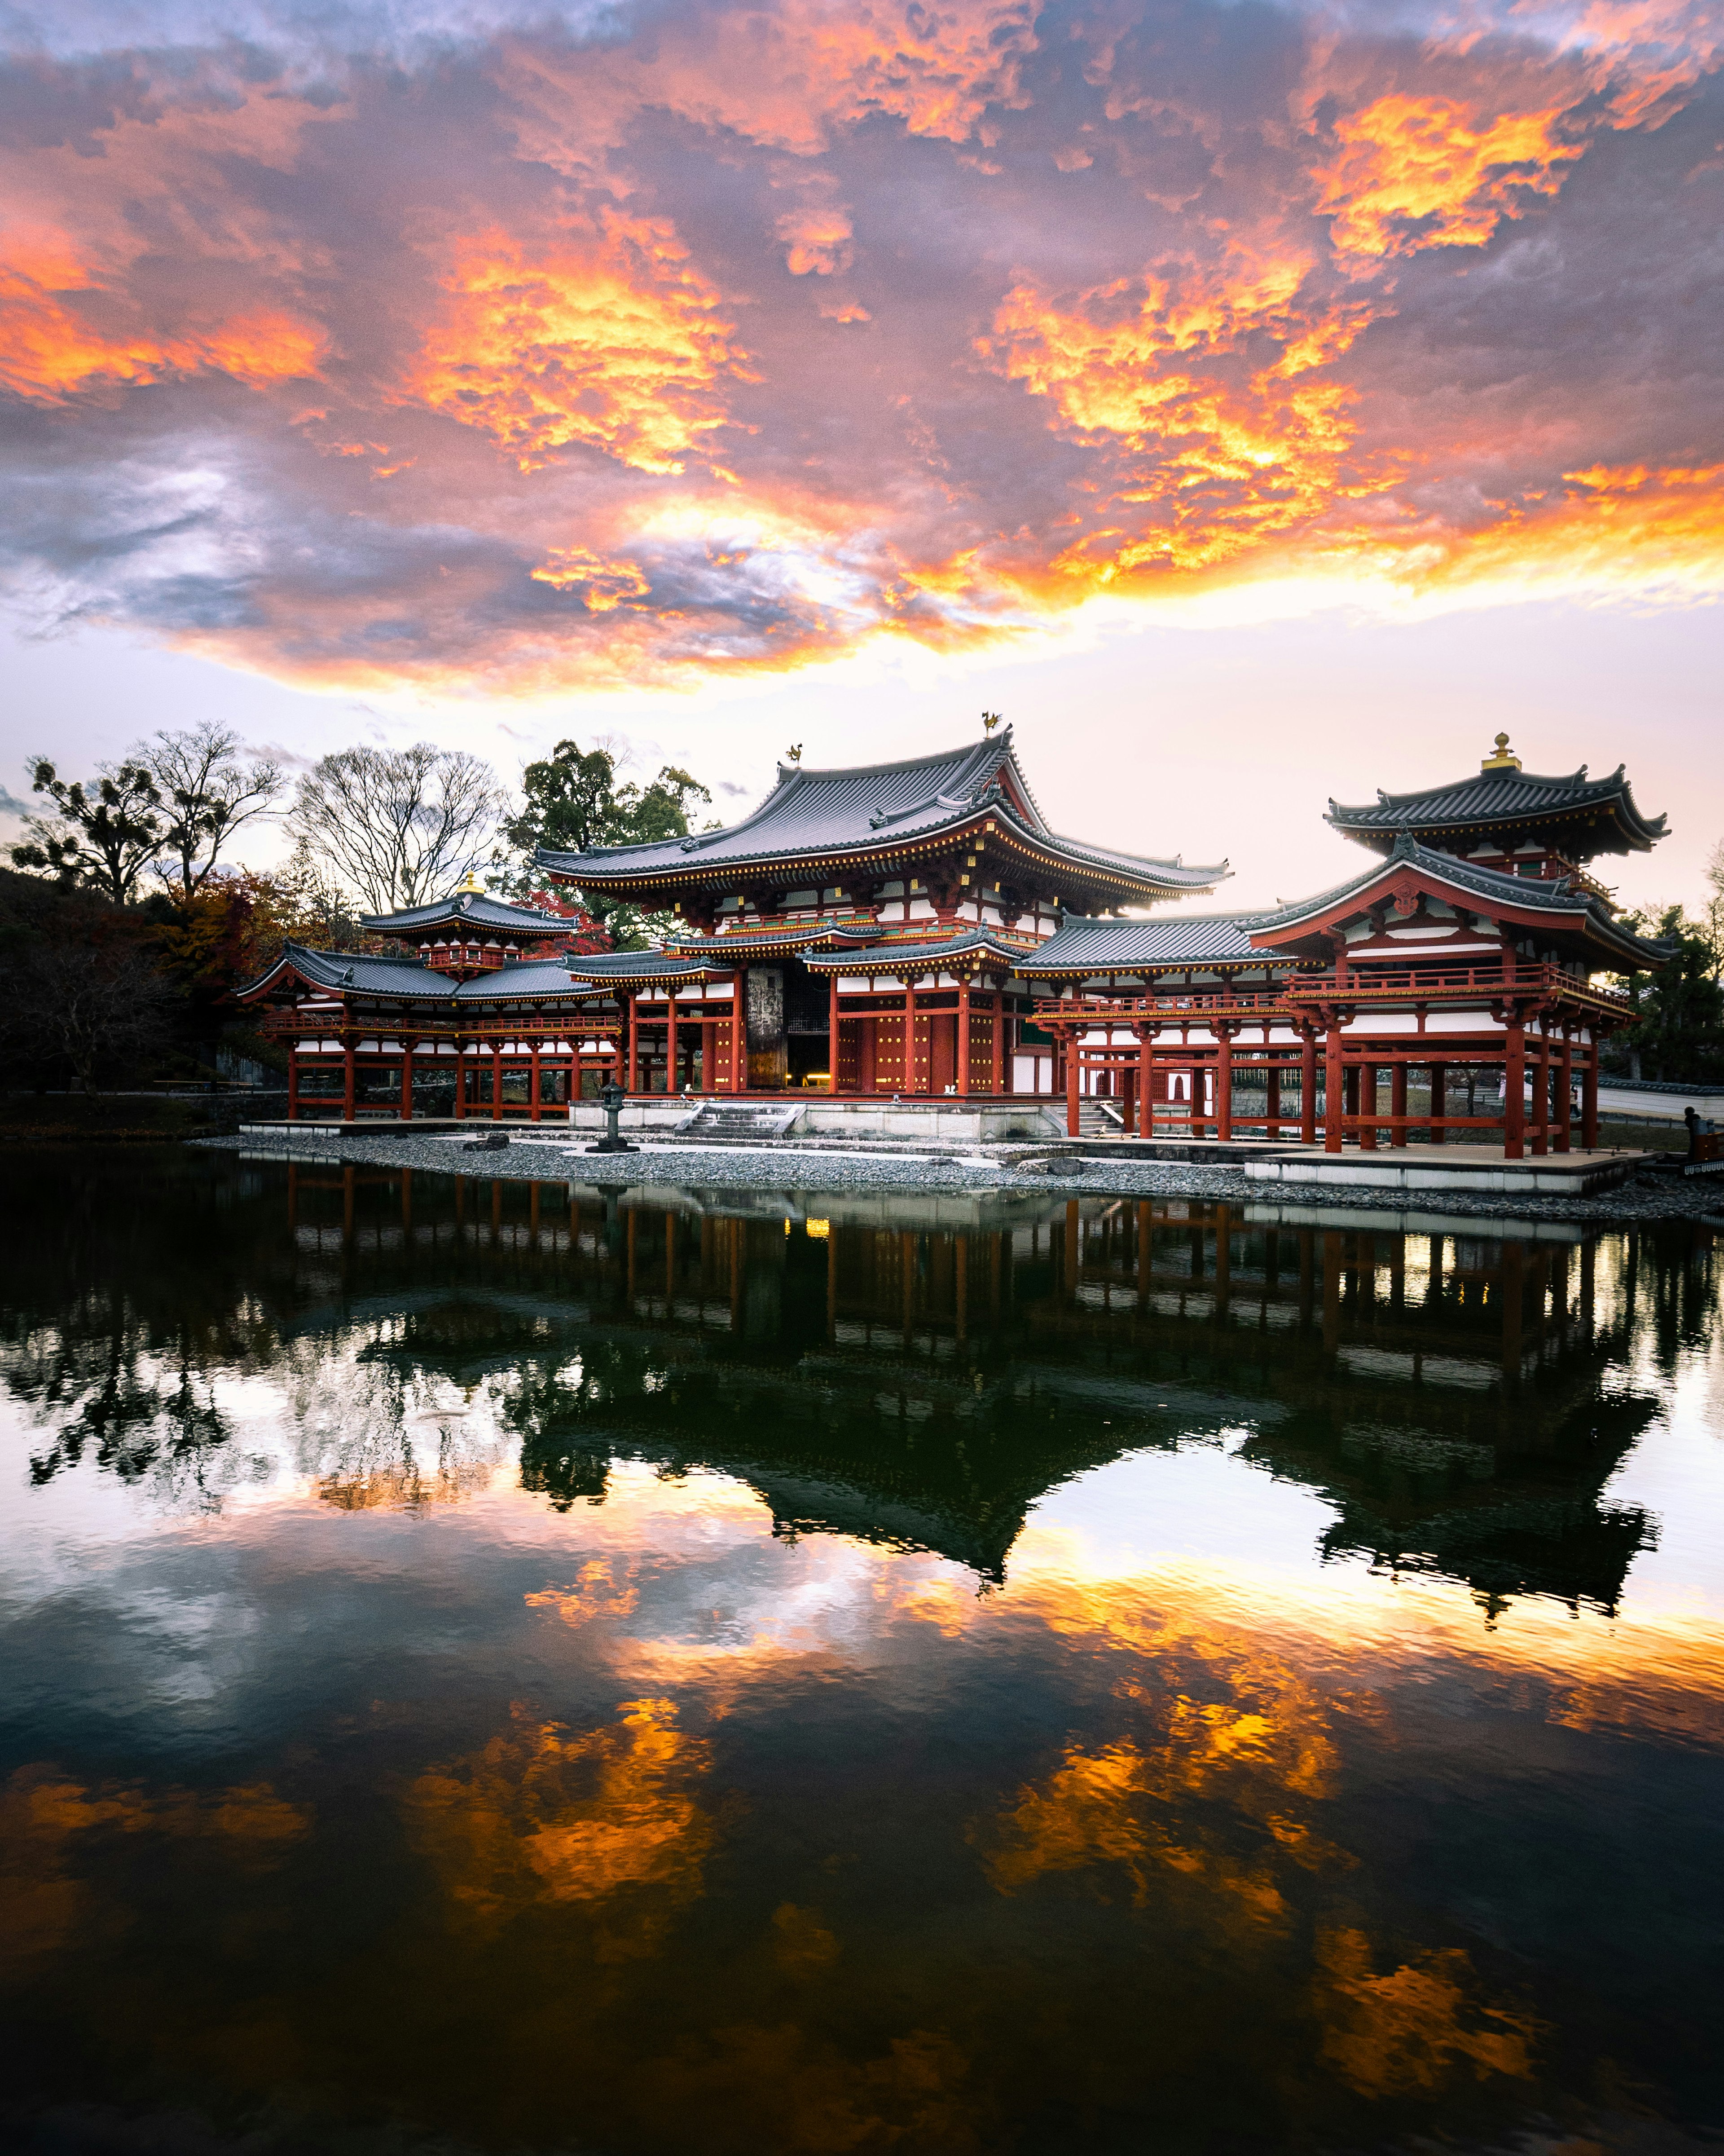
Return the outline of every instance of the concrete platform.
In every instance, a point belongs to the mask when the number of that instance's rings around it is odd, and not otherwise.
[[[787,1091],[781,1094],[742,1096],[735,1104],[741,1107],[797,1109],[799,1112],[788,1137],[792,1140],[854,1137],[897,1137],[942,1145],[966,1145],[1020,1139],[1048,1140],[1056,1137],[1048,1103],[1033,1097],[961,1100],[951,1096],[893,1101],[889,1096],[855,1100],[837,1099],[816,1092]],[[618,1127],[623,1132],[670,1135],[703,1104],[725,1106],[731,1096],[636,1097],[621,1107]],[[605,1128],[605,1112],[599,1101],[588,1100],[572,1104],[568,1117],[575,1131],[598,1135]]]
[[[1243,1163],[1247,1178],[1265,1183],[1367,1188],[1430,1194],[1471,1190],[1503,1195],[1583,1196],[1621,1184],[1655,1155],[1643,1152],[1579,1151],[1515,1161],[1506,1159],[1500,1148],[1479,1146],[1444,1146],[1346,1152],[1339,1156],[1308,1147],[1265,1148],[1262,1155]]]

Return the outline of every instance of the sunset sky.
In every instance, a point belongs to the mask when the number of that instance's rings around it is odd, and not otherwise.
[[[626,736],[644,766],[685,762],[734,816],[793,741],[817,764],[935,749],[1003,710],[1051,820],[1094,840],[1234,864],[1224,903],[1253,904],[1331,882],[1358,858],[1319,823],[1323,807],[1475,769],[1500,726],[1537,770],[1628,765],[1643,811],[1669,811],[1675,836],[1650,860],[1606,867],[1628,901],[1688,897],[1724,824],[1719,715],[1724,562],[1724,7],[1693,0],[1499,0],[1270,7],[1247,0],[772,0],[772,5],[379,5],[28,0],[0,6],[0,567],[9,602],[1,786],[22,797],[27,751],[80,772],[152,727],[212,714],[295,761],[362,739],[476,747],[509,775],[562,734]]]

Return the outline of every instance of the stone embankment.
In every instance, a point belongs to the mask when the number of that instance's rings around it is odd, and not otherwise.
[[[1453,1191],[1404,1200],[1380,1190],[1307,1183],[1265,1186],[1236,1165],[1111,1156],[1101,1147],[1079,1155],[1057,1145],[987,1145],[945,1151],[790,1142],[732,1147],[647,1140],[636,1152],[598,1153],[586,1137],[547,1127],[510,1129],[506,1143],[438,1135],[351,1134],[306,1126],[290,1132],[278,1127],[197,1142],[251,1155],[413,1168],[436,1173],[577,1183],[603,1188],[698,1185],[704,1191],[951,1193],[1137,1199],[1170,1196],[1233,1202],[1269,1217],[1308,1219],[1313,1212],[1369,1212],[1374,1226],[1439,1209],[1443,1216],[1516,1221],[1638,1222],[1665,1219],[1706,1220],[1724,1227],[1724,1177],[1691,1179],[1643,1170],[1617,1188],[1588,1197]]]

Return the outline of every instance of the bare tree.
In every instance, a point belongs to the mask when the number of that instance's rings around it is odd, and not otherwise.
[[[14,866],[52,875],[65,886],[96,889],[119,906],[131,901],[142,871],[160,855],[166,843],[166,824],[159,788],[147,765],[135,759],[105,767],[93,783],[64,782],[49,759],[36,756],[29,762],[33,788],[53,803],[56,815],[27,819],[25,840],[9,850]]]
[[[442,752],[423,742],[398,752],[359,747],[324,757],[301,781],[286,820],[289,830],[374,913],[427,902],[445,891],[486,856],[491,831],[508,805],[490,766],[464,752]]]
[[[241,826],[269,809],[283,788],[280,768],[267,760],[242,762],[240,738],[229,729],[208,719],[182,732],[161,732],[132,752],[132,762],[150,770],[162,803],[163,852],[177,860],[174,878],[187,898],[202,888],[218,864],[224,847]]]

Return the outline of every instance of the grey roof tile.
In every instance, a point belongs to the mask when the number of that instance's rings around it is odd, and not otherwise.
[[[918,969],[926,964],[979,953],[996,957],[1013,966],[1026,954],[1026,947],[995,936],[980,927],[945,939],[906,940],[863,945],[831,953],[807,954],[803,962],[811,972],[851,972],[859,970],[865,961],[879,973],[897,975],[908,965]]]
[[[571,957],[567,964],[578,980],[599,983],[613,981],[680,979],[691,982],[717,968],[720,961],[703,960],[662,951],[611,952]]]
[[[781,765],[775,789],[748,817],[722,829],[647,844],[570,853],[541,850],[536,858],[547,870],[598,885],[659,875],[741,869],[888,845],[895,839],[920,840],[968,820],[984,808],[1018,834],[1038,841],[1080,870],[1085,866],[1169,889],[1207,889],[1229,873],[1225,865],[1188,868],[1181,860],[1152,860],[1090,846],[1052,833],[1034,803],[1013,752],[1009,727],[998,737],[911,761],[829,771]],[[999,787],[1008,765],[1026,808],[1013,808]]]
[[[1640,937],[1616,921],[1608,908],[1590,893],[1575,890],[1568,878],[1521,877],[1475,865],[1440,850],[1425,847],[1404,831],[1398,834],[1387,860],[1378,860],[1347,883],[1252,917],[1252,927],[1261,933],[1296,925],[1380,882],[1393,863],[1413,864],[1453,887],[1491,901],[1561,917],[1592,931],[1595,939],[1613,947],[1627,959],[1638,956],[1651,964],[1661,963],[1675,947]]]
[[[1232,913],[1137,920],[1066,915],[1055,935],[1027,957],[1018,970],[1032,976],[1073,969],[1137,972],[1147,966],[1203,966],[1213,963],[1265,963],[1265,955],[1252,944],[1248,931],[1254,916]]]
[[[561,961],[522,962],[486,971],[464,983],[411,961],[355,953],[320,952],[289,943],[275,965],[237,993],[244,995],[259,991],[289,967],[315,987],[334,993],[421,1004],[480,1004],[539,1000],[578,993],[567,965]]]
[[[1349,834],[1365,837],[1439,829],[1447,825],[1498,824],[1511,828],[1579,809],[1608,806],[1615,808],[1619,844],[1644,850],[1665,834],[1666,816],[1647,819],[1636,808],[1623,765],[1604,778],[1589,780],[1584,765],[1573,774],[1543,776],[1514,768],[1485,771],[1449,783],[1398,795],[1379,792],[1376,803],[1347,806],[1331,799],[1325,820]]]
[[[482,893],[459,891],[435,902],[387,914],[360,916],[360,926],[375,933],[403,936],[442,926],[505,931],[536,938],[572,932],[573,924],[536,909],[515,906]]]

